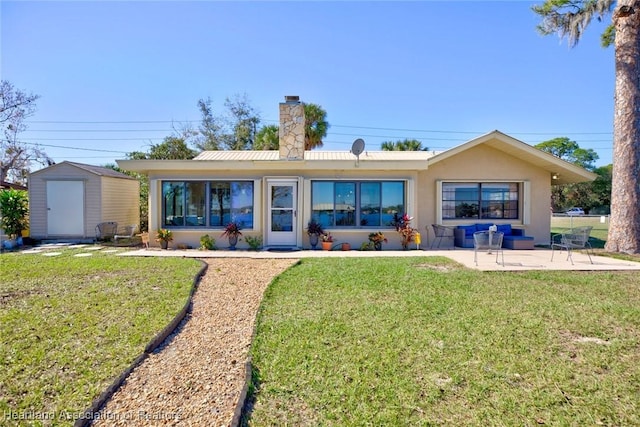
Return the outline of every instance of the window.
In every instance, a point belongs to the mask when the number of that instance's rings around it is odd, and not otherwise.
[[[162,226],[203,227],[222,228],[233,220],[239,222],[243,228],[253,228],[253,182],[247,181],[214,181],[174,182],[166,181],[162,183],[163,217]]]
[[[442,183],[442,219],[518,219],[519,191],[519,183]]]
[[[405,183],[401,181],[312,181],[312,217],[324,227],[343,227],[347,228],[366,227],[391,227],[394,213],[403,213],[405,209]]]

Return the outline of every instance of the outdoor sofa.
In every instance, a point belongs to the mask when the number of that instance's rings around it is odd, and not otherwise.
[[[509,249],[534,249],[534,238],[531,236],[526,236],[523,229],[514,228],[509,224],[497,224],[497,232],[504,232],[502,247]],[[474,248],[474,239],[473,234],[477,231],[488,231],[493,224],[491,223],[477,223],[468,225],[458,225],[454,230],[454,244],[456,247],[469,248]]]

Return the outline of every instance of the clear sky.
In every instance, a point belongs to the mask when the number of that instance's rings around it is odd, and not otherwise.
[[[278,124],[278,105],[286,95],[299,95],[302,101],[322,105],[331,125],[323,149],[348,151],[356,138],[364,138],[367,150],[379,150],[381,141],[417,138],[429,149],[441,151],[496,129],[532,145],[555,137],[566,136],[599,153],[598,166],[611,163],[614,77],[613,49],[600,48],[599,37],[607,23],[594,22],[578,46],[572,49],[556,36],[540,36],[534,28],[539,21],[528,1],[303,2],[193,1],[128,2],[96,1],[46,2],[0,0],[0,75],[19,89],[39,95],[36,114],[28,120],[29,130],[21,135],[24,142],[37,143],[57,162],[65,160],[102,165],[124,158],[128,151],[147,151],[151,143],[159,143],[183,123],[199,124],[198,99],[211,97],[215,115],[224,113],[224,98],[245,94],[261,116],[263,125]]]

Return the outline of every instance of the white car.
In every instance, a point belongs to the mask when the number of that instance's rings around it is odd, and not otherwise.
[[[585,215],[585,213],[583,209],[578,207],[573,207],[566,211],[565,213],[570,216],[574,216]]]

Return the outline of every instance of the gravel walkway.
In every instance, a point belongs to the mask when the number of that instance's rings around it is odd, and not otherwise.
[[[257,311],[264,291],[273,278],[298,260],[290,259],[205,259],[209,266],[194,296],[192,312],[174,334],[153,354],[134,370],[123,385],[105,405],[100,419],[92,424],[99,426],[146,426],[150,425],[211,426],[228,426],[231,422],[244,384],[246,365]]]

